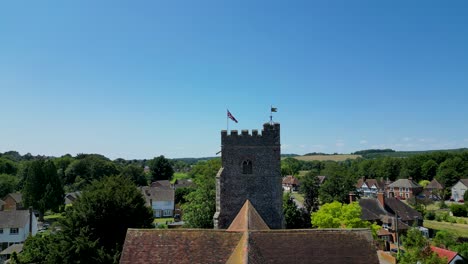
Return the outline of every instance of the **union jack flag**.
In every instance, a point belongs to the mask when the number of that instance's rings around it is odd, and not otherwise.
[[[230,110],[227,110],[227,117],[234,121],[234,122],[238,123],[238,122],[234,116],[228,111]]]

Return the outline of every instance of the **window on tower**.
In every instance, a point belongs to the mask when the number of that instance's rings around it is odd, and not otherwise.
[[[252,162],[249,160],[244,160],[242,163],[242,173],[245,174],[252,174]]]

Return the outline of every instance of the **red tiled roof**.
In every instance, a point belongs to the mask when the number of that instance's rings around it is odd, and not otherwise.
[[[445,249],[439,248],[440,247],[431,246],[431,250],[436,253],[439,257],[443,258],[443,257],[447,258],[447,263],[451,263],[449,262],[459,253]]]
[[[282,181],[282,184],[295,185],[299,185],[299,183],[298,179],[293,176],[289,175],[285,177],[284,177]]]
[[[256,210],[249,200],[247,200],[227,230],[228,231],[237,231],[260,230],[269,230],[268,226],[261,217]]]

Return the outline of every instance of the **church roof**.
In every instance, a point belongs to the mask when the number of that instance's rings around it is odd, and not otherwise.
[[[249,200],[247,200],[229,227],[226,231],[231,231],[231,232],[235,231],[239,232],[241,231],[256,230],[269,230],[268,226],[261,217]]]
[[[132,263],[220,263],[357,263],[378,263],[377,253],[372,243],[372,236],[369,229],[332,229],[270,230],[248,199],[230,226],[227,230],[193,229],[128,229],[120,261],[121,264]]]

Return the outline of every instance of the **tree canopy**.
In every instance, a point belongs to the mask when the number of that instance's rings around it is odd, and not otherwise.
[[[312,222],[312,226],[320,228],[361,228],[368,227],[371,225],[368,222],[361,220],[361,208],[357,202],[355,202],[348,204],[343,204],[339,202],[335,201],[331,203],[323,204],[317,212],[313,212],[311,216]]]
[[[174,170],[170,161],[170,160],[166,159],[162,154],[161,156],[153,158],[153,159],[149,161],[149,165],[151,173],[151,181],[166,180],[170,180],[174,174]]]
[[[301,183],[299,191],[304,197],[304,206],[308,213],[318,210],[319,206],[319,179],[316,175],[315,177],[312,172],[308,172],[310,173],[306,174]]]
[[[437,254],[430,249],[428,241],[417,228],[410,228],[405,236],[402,237],[403,246],[405,249],[405,254],[402,254],[399,259],[398,263],[409,264],[419,263],[432,264],[446,264],[448,260],[439,258]]]

